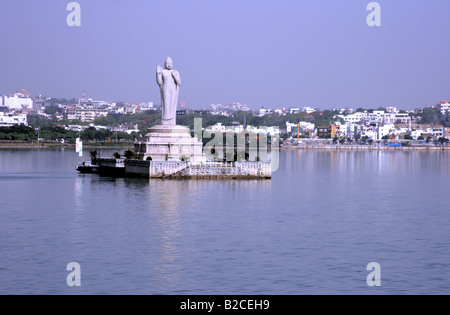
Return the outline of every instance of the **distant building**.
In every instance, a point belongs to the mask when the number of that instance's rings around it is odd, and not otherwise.
[[[316,110],[314,108],[308,107],[303,107],[303,111],[307,113],[308,114],[314,113]]]
[[[274,113],[273,112],[273,110],[271,109],[262,107],[259,111],[259,115],[260,117]]]
[[[206,128],[204,129],[214,134],[217,133],[240,133],[244,131],[244,126],[239,124],[238,122],[234,123],[233,122],[232,126],[225,126],[221,124],[223,123],[218,123],[212,126]]]
[[[301,112],[300,108],[296,107],[290,107],[289,109],[289,113],[292,114],[300,113]]]
[[[6,96],[0,96],[0,107],[8,107],[10,111],[11,110],[33,109],[33,100],[22,93],[16,92],[16,93]]]
[[[69,108],[65,110],[64,118],[67,120],[79,120],[83,122],[94,122],[94,120],[100,117],[106,117],[108,114],[108,110],[104,109],[89,109]]]
[[[16,125],[23,125],[28,126],[27,119],[27,115],[23,114],[14,115],[1,112],[0,113],[0,127],[10,127]]]
[[[406,113],[388,113],[383,115],[383,123],[386,124],[398,124],[396,123],[406,124],[410,123],[411,119],[411,117]]]
[[[274,109],[274,110],[273,112],[277,115],[283,115],[287,112],[283,109]]]
[[[286,122],[286,132],[292,135],[297,135],[299,130],[300,131],[300,135],[304,135],[313,133],[315,128],[315,124],[313,123],[302,121],[298,123],[294,123]],[[300,128],[298,131],[298,126]]]
[[[47,98],[46,98],[41,95],[40,95],[36,97],[35,96],[33,103],[33,105],[34,109],[38,110],[42,110],[45,105],[45,103],[47,100]]]
[[[210,110],[202,109],[193,109],[190,111],[194,114],[202,114],[200,115],[209,114],[210,112]]]
[[[352,108],[346,107],[344,113],[347,114],[353,114],[354,112],[354,110]]]
[[[395,128],[394,124],[386,124],[382,126],[378,126],[378,129],[377,140],[379,140],[383,139],[383,137],[391,135],[393,133],[395,133]]]
[[[331,126],[321,126],[317,127],[317,134],[319,138],[331,138]]]
[[[432,134],[432,138],[435,140],[440,139],[438,138],[444,137],[445,130],[443,129],[445,128],[431,128],[426,131],[428,131]]]
[[[364,128],[361,133],[362,137],[364,137],[364,136],[371,140],[377,140],[378,138],[378,131],[376,127],[374,126],[371,126]]]
[[[342,119],[345,123],[358,123],[362,121],[363,119],[367,117],[367,113],[357,112],[357,113],[346,115],[338,115],[338,117]]]
[[[387,107],[386,110],[387,113],[394,113],[394,114],[398,113],[398,111],[396,107],[390,106],[391,107]]]
[[[187,110],[185,109],[177,109],[176,111],[176,115],[179,116],[185,116],[187,114]]]
[[[374,111],[371,113],[369,113],[369,123],[372,125],[376,125],[382,123],[385,115],[385,113],[384,111],[380,111],[376,110],[378,111]]]
[[[440,104],[441,112],[444,116],[446,113],[446,112],[450,112],[450,101],[441,101]]]
[[[357,134],[360,127],[360,125],[356,123],[346,123],[344,124],[340,124],[339,133],[339,137],[341,138],[345,137],[346,138],[353,138],[355,134]]]
[[[444,128],[444,137],[448,139],[449,141],[450,139],[450,128]]]
[[[238,103],[240,102],[235,102],[230,104],[225,105],[219,104],[211,104],[210,107],[211,111],[210,109],[211,114],[216,115],[221,115],[222,113],[226,113],[228,114],[233,113],[237,111],[250,111],[250,109],[247,105],[243,104]]]
[[[426,133],[426,131],[422,129],[416,129],[412,130],[410,135],[411,135],[412,138],[416,140],[421,136]]]
[[[341,134],[340,128],[341,126],[337,124],[335,125],[331,125],[331,138],[339,137],[337,138],[339,138]]]

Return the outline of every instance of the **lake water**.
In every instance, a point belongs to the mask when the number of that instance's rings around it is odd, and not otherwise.
[[[0,150],[0,294],[289,294],[450,294],[450,159],[448,152],[352,152],[296,151],[280,153],[280,167],[269,181],[241,180],[237,181],[116,179],[76,173],[75,166],[81,160],[74,151]],[[369,287],[365,281],[369,273],[366,268],[371,261],[381,265],[381,287]],[[71,261],[81,265],[81,287],[69,287],[65,280],[70,273],[66,268]]]

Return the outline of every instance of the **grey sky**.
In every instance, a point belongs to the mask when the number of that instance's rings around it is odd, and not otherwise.
[[[382,26],[373,28],[366,24],[368,0],[281,0],[277,1],[255,0],[80,0],[82,26],[70,28],[66,23],[68,0],[4,0],[0,5],[2,16],[0,20],[0,94],[7,94],[25,87],[34,93],[58,97],[81,97],[83,89],[89,98],[133,102],[153,101],[159,104],[159,92],[155,80],[155,69],[169,55],[174,61],[174,68],[180,71],[183,84],[179,99],[189,107],[205,107],[212,103],[230,103],[236,101],[247,104],[252,108],[306,106],[323,108],[396,106],[400,108],[412,109],[450,99],[450,0],[378,1],[381,5]]]

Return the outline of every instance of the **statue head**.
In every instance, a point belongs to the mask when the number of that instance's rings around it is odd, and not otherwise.
[[[171,58],[169,57],[167,57],[165,61],[165,69],[171,70],[173,67],[173,62]]]

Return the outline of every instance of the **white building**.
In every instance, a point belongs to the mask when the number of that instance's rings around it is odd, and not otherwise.
[[[286,113],[285,112],[283,109],[274,109],[274,113],[278,115],[282,115]]]
[[[444,137],[445,133],[445,129],[443,128],[427,128],[427,132],[432,134],[434,139],[436,139],[436,140],[442,137]]]
[[[339,118],[343,119],[345,123],[358,123],[362,121],[363,119],[367,117],[367,113],[357,112],[356,113],[348,115],[338,115]]]
[[[303,132],[314,131],[315,129],[315,124],[313,123],[301,121],[300,123],[299,121],[300,127],[301,130],[302,128]],[[287,133],[291,133],[293,129],[296,131],[298,126],[298,124],[296,123],[292,123],[286,122],[286,129]]]
[[[411,137],[416,140],[421,136],[421,135],[426,133],[426,130],[420,129],[415,129],[411,131]]]
[[[5,106],[12,110],[32,109],[33,107],[33,100],[30,98],[24,96],[23,94],[19,93],[14,93],[14,94],[7,96],[0,96],[0,106]]]
[[[354,137],[358,132],[361,128],[360,124],[356,123],[351,123],[341,124],[337,123],[335,124],[340,125],[339,132],[339,136],[342,137],[349,138],[353,139]]]
[[[398,137],[396,138],[400,138],[401,135],[404,135],[409,133],[409,128],[407,127],[401,127],[403,128],[399,128],[395,129],[395,135]]]
[[[383,120],[384,124],[394,124],[398,122],[402,123],[403,124],[407,124],[411,122],[411,117],[406,113],[387,113],[383,115]]]
[[[259,115],[260,117],[271,114],[273,113],[272,109],[262,107],[259,111]]]
[[[6,114],[2,112],[0,112],[0,127],[9,127],[15,125],[23,125],[28,126],[27,119],[27,115],[23,114],[16,115],[10,114]]]
[[[290,107],[289,109],[289,113],[291,114],[300,113],[301,109],[300,111],[300,108],[296,107]]]
[[[105,117],[109,114],[108,110],[102,109],[81,109],[67,108],[64,115],[66,120],[79,120],[83,122],[92,122],[97,118],[101,117]]]
[[[226,132],[233,133],[239,133],[244,131],[244,129],[243,125],[225,126],[221,124],[223,123],[216,123],[215,125],[205,128],[205,130],[214,134],[219,133],[228,133]]]
[[[314,113],[316,110],[314,108],[308,107],[303,107],[303,111],[307,113],[308,114]]]
[[[399,112],[396,107],[390,106],[386,108],[387,113],[393,113],[395,114]]]
[[[369,113],[369,119],[370,123],[382,123],[385,115],[385,112],[383,111],[374,111],[371,113]]]
[[[441,112],[444,116],[448,110],[449,113],[450,111],[450,101],[441,101],[440,105],[441,107]]]
[[[350,124],[346,125],[348,124],[340,124],[339,131],[339,138],[343,138],[341,137],[347,138],[347,136],[349,133],[349,128]]]
[[[373,128],[368,128],[363,131],[362,134],[363,137],[366,136],[370,139],[373,140],[377,140],[378,138],[378,134],[377,130],[371,129]]]
[[[376,141],[376,140],[380,140],[384,137],[396,132],[395,126],[393,124],[389,124],[387,125],[381,125],[373,126],[375,125],[367,126],[363,126],[361,130],[361,136],[366,136],[370,139]]]
[[[263,127],[247,126],[246,130],[243,125],[239,124],[237,124],[230,126],[225,126],[221,124],[223,123],[218,123],[214,125],[206,128],[204,130],[213,134],[220,133],[241,133],[246,132],[251,133],[272,134],[270,135],[279,134],[279,128],[277,127]]]

